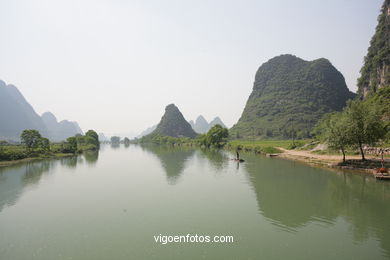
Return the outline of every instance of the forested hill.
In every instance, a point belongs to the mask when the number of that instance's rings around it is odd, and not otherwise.
[[[176,137],[188,137],[193,138],[197,136],[197,135],[194,131],[189,123],[185,119],[182,114],[179,110],[174,104],[169,104],[165,109],[165,113],[161,119],[155,130],[150,134],[144,137],[147,138],[156,135]]]
[[[390,85],[390,0],[385,0],[382,6],[381,12],[378,18],[378,24],[375,33],[371,39],[367,54],[364,60],[364,65],[361,70],[361,76],[358,80],[358,91],[359,95],[366,97],[368,94],[377,92],[379,89]]]
[[[260,66],[256,74],[254,85],[241,117],[236,125],[235,124],[229,132],[233,138],[265,138],[263,137],[275,138],[308,137],[312,128],[324,114],[334,111],[339,111],[346,105],[346,101],[354,97],[354,94],[348,90],[343,76],[328,60],[323,58],[312,61],[306,61],[295,56],[291,55],[282,55],[273,58],[267,62]]]

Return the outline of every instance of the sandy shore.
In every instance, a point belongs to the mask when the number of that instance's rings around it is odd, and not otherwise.
[[[285,158],[302,162],[307,163],[311,165],[325,167],[345,169],[354,170],[361,172],[363,171],[371,173],[374,173],[374,169],[369,169],[354,167],[349,166],[349,167],[338,166],[338,164],[342,162],[342,155],[326,155],[316,154],[309,151],[295,150],[289,150],[279,147],[277,148],[283,151],[283,153],[279,154],[278,157]],[[346,155],[346,160],[360,160],[362,156],[358,155],[350,156]],[[366,155],[366,160],[374,160],[379,161],[379,157],[371,155]]]

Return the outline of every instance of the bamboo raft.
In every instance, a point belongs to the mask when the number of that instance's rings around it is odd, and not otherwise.
[[[390,180],[390,175],[388,173],[388,169],[383,167],[382,168],[378,168],[374,174],[375,178],[381,180]]]

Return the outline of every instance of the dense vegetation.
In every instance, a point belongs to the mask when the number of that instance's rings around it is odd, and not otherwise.
[[[388,14],[388,11],[390,7],[390,0],[385,0],[382,7],[381,13],[378,18],[378,24],[376,28],[376,31],[371,40],[368,52],[364,59],[364,65],[361,70],[361,76],[358,80],[358,93],[363,96],[366,96],[371,93],[375,93],[379,88],[390,85],[390,18]]]
[[[230,133],[232,138],[260,139],[267,138],[276,139],[305,138],[309,137],[312,128],[324,114],[335,111],[340,111],[345,105],[347,100],[355,96],[348,90],[344,78],[340,72],[335,69],[329,61],[325,59],[320,59],[309,62],[291,55],[281,55],[270,60],[262,65],[258,70],[256,74],[254,86],[241,117],[236,125],[231,128]]]
[[[32,129],[28,129],[23,131],[20,137],[22,143],[17,145],[12,145],[4,141],[0,142],[0,161],[8,161],[19,160],[27,158],[47,158],[61,156],[67,154],[75,154],[90,150],[98,150],[100,145],[97,133],[91,129],[84,135],[77,135],[73,137],[69,137],[66,141],[59,143],[52,143],[46,138],[41,136],[39,131]]]
[[[209,147],[221,148],[227,143],[227,139],[229,135],[228,130],[219,125],[214,125],[206,134],[200,135],[195,138],[183,137],[177,137],[165,136],[155,133],[148,135],[134,141],[132,142],[144,144],[169,145],[176,146],[184,145]]]
[[[345,161],[345,152],[347,148],[359,149],[363,161],[365,160],[365,156],[363,148],[364,145],[374,146],[384,144],[390,137],[389,133],[390,129],[389,121],[384,118],[384,111],[381,105],[370,100],[365,101],[355,100],[349,102],[346,108],[341,112],[336,112],[325,116],[318,124],[315,128],[314,132],[320,140],[327,142],[331,148],[337,149],[341,151],[343,155],[343,161]]]
[[[165,113],[161,119],[155,130],[150,134],[144,137],[150,139],[156,136],[168,136],[177,138],[178,137],[184,137],[195,138],[197,135],[188,122],[184,118],[182,114],[179,110],[174,104],[169,104],[165,109]]]

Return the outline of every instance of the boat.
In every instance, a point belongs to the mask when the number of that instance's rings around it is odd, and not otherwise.
[[[388,173],[388,169],[383,167],[379,168],[377,168],[374,174],[374,175],[376,179],[385,180],[390,180],[390,175]]]

